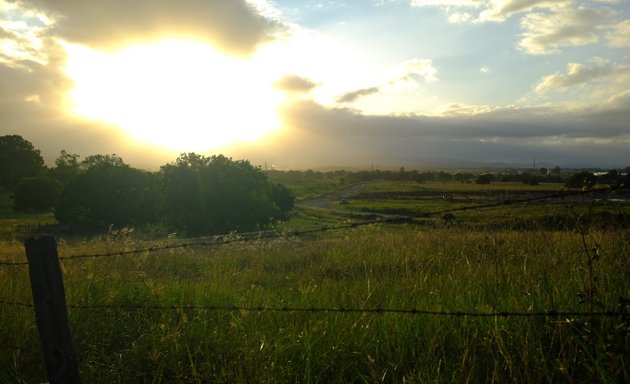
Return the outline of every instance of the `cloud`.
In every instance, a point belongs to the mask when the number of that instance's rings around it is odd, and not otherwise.
[[[551,13],[540,13],[536,12],[525,15],[521,21],[521,28],[525,31],[519,45],[526,53],[539,55],[559,52],[563,46],[580,46],[594,43],[599,40],[598,31],[605,18],[611,14],[611,10],[603,9],[594,9],[581,7],[576,9],[572,8],[560,8]]]
[[[459,23],[472,21],[479,22],[502,22],[516,14],[529,12],[535,9],[557,9],[572,4],[573,0],[476,0],[411,0],[410,5],[416,7],[430,6],[443,8],[447,14],[449,22]]]
[[[630,20],[625,20],[613,26],[612,30],[605,35],[611,47],[618,48],[626,47],[630,46]]]
[[[576,63],[568,63],[566,73],[557,72],[544,77],[535,85],[534,90],[537,94],[542,94],[550,92],[562,92],[572,88],[587,85],[592,85],[597,82],[601,82],[606,80],[618,83],[626,87],[630,80],[630,66],[628,63],[620,64],[613,63],[612,61],[597,57],[590,59],[587,65]]]
[[[564,73],[558,72],[545,76],[534,86],[534,92],[539,95],[546,95],[571,91],[576,92],[580,95],[582,100],[591,100],[590,105],[596,105],[611,99],[627,91],[630,80],[630,62],[627,60],[621,63],[617,63],[598,57],[592,57],[586,64],[576,63],[569,63]]]
[[[97,2],[80,0],[19,0],[20,5],[27,9],[34,9],[47,15],[54,23],[51,31],[57,36],[71,42],[83,44],[99,49],[115,49],[128,44],[172,37],[181,37],[203,39],[214,44],[220,49],[239,54],[249,54],[260,44],[271,39],[281,26],[278,22],[262,16],[246,0],[184,0],[180,1],[164,0],[110,0]]]
[[[274,83],[275,87],[281,90],[291,92],[308,92],[317,86],[317,84],[310,80],[306,78],[295,75],[289,75],[280,79]]]
[[[362,97],[377,93],[380,91],[378,87],[367,88],[361,89],[346,93],[342,95],[337,98],[337,102],[342,103],[349,103],[353,102]]]
[[[399,79],[406,79],[410,78],[419,79],[425,82],[431,82],[438,81],[437,74],[437,70],[433,65],[432,60],[428,59],[413,58],[397,65],[394,70],[395,81]]]
[[[272,142],[256,149],[243,149],[240,154],[263,161],[272,161],[281,168],[333,165],[343,166],[376,164],[387,166],[434,164],[441,159],[454,159],[491,162],[531,161],[532,157],[561,165],[574,163],[622,165],[627,162],[626,147],[630,142],[626,121],[630,118],[630,93],[609,103],[578,114],[560,109],[546,107],[534,108],[497,107],[453,105],[449,106],[457,113],[447,117],[364,115],[347,108],[328,108],[309,100],[302,100],[285,104],[281,115],[284,128]],[[470,114],[474,109],[479,113]]]
[[[411,0],[410,5],[417,7],[426,6],[449,7],[469,7],[476,8],[480,7],[484,4],[484,0]]]
[[[496,21],[501,22],[516,14],[520,13],[529,12],[535,9],[548,9],[555,10],[566,6],[572,3],[574,0],[496,0],[486,6],[488,8],[480,13],[479,18],[480,21]]]
[[[15,34],[4,29],[0,27],[0,39],[14,39],[16,38]]]
[[[386,80],[380,84],[375,86],[367,87],[347,92],[337,97],[336,100],[339,103],[352,103],[364,97],[381,93],[386,93],[393,94],[416,91],[421,84],[435,82],[439,81],[437,74],[437,70],[434,66],[432,60],[426,59],[413,58],[400,63],[394,66],[386,76]]]

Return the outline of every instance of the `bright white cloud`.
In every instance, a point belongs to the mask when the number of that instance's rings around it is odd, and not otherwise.
[[[464,23],[469,22],[473,19],[473,15],[471,13],[467,12],[454,12],[449,15],[448,16],[448,21],[451,23]]]
[[[563,92],[571,89],[589,86],[594,86],[605,87],[614,92],[626,87],[630,81],[630,63],[617,64],[609,60],[597,57],[595,57],[589,60],[588,64],[573,63],[569,63],[565,73],[558,72],[544,77],[535,85],[534,91],[539,94],[543,94],[551,92]]]
[[[495,0],[487,4],[486,9],[480,13],[479,18],[480,21],[503,21],[516,14],[525,12],[529,12],[535,9],[543,9],[556,10],[571,4],[574,0]]]
[[[395,66],[390,77],[389,86],[391,88],[403,90],[414,90],[419,84],[439,81],[437,74],[437,70],[434,66],[432,60],[428,59],[424,59],[414,58],[399,64]]]
[[[444,9],[448,16],[448,20],[453,23],[470,21],[483,22],[489,21],[500,22],[504,21],[512,16],[520,13],[529,12],[535,9],[557,9],[572,4],[575,0],[464,0],[460,1],[456,0],[411,0],[410,5],[417,7],[439,7]],[[476,16],[473,15],[473,10]]]
[[[467,7],[478,8],[484,5],[485,1],[483,0],[411,0],[410,5],[418,7],[427,6],[450,7]]]
[[[419,88],[421,84],[430,83],[439,81],[437,74],[437,70],[434,66],[432,60],[426,59],[413,58],[404,62],[400,63],[393,67],[385,82],[377,86],[372,86],[354,90],[345,93],[337,97],[337,102],[344,103],[351,103],[368,96],[380,94],[387,94],[391,95],[405,93],[414,92]]]
[[[610,46],[617,48],[626,47],[630,46],[630,20],[625,20],[615,25],[610,32],[605,35],[608,41]]]
[[[558,9],[551,13],[536,12],[525,15],[521,21],[521,27],[525,31],[519,45],[526,53],[538,55],[560,52],[562,47],[573,46],[580,46],[594,43],[599,40],[598,30],[606,17],[610,14],[610,10],[581,7],[579,8],[564,8]]]

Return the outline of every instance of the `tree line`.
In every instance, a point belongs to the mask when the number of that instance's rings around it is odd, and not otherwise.
[[[173,162],[162,166],[158,172],[150,172],[132,167],[116,155],[91,155],[80,161],[79,155],[62,151],[52,168],[46,167],[39,151],[28,141],[17,135],[0,136],[0,187],[14,193],[14,210],[23,211],[53,209],[58,222],[64,226],[89,229],[104,229],[111,225],[144,227],[154,225],[192,236],[256,230],[266,228],[278,221],[288,219],[296,198],[285,185],[270,182],[264,171],[245,160],[236,160],[220,155],[207,157],[193,153],[184,153]]]
[[[449,181],[485,184],[496,182],[521,182],[532,185],[547,182],[563,183],[570,188],[590,187],[599,184],[617,185],[626,188],[630,186],[630,168],[596,173],[583,170],[567,172],[559,168],[531,170],[505,170],[494,172],[446,171],[390,170],[371,170],[297,171],[262,170],[245,160],[234,160],[221,155],[207,157],[193,153],[183,153],[174,162],[163,165],[157,173],[133,168],[116,155],[91,155],[82,160],[79,155],[62,150],[53,167],[45,167],[40,151],[19,135],[0,136],[0,188],[14,193],[14,210],[24,211],[53,209],[59,224],[71,227],[101,229],[111,226],[160,226],[189,235],[216,234],[234,231],[248,231],[266,228],[280,220],[287,220],[295,202],[295,196],[284,184],[321,178],[336,179],[341,184],[375,180],[412,181],[416,182]]]
[[[368,170],[352,171],[346,170],[320,171],[308,170],[304,171],[296,170],[285,171],[273,170],[268,171],[268,175],[271,180],[287,183],[303,180],[324,179],[336,179],[342,184],[377,180],[400,181],[407,181],[420,183],[435,182],[452,182],[486,184],[497,182],[523,183],[530,185],[537,185],[541,183],[561,183],[570,188],[589,187],[598,184],[617,185],[626,188],[630,187],[630,166],[620,170],[612,169],[596,173],[584,170],[563,170],[557,166],[550,169],[544,167],[535,170],[507,169],[493,171],[485,170],[475,172],[466,170],[447,172],[443,170],[426,171],[412,170],[405,170],[404,166],[397,170]]]

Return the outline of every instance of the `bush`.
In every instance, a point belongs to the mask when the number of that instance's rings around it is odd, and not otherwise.
[[[14,211],[28,211],[32,210],[39,211],[44,211],[56,206],[59,202],[63,191],[63,185],[57,180],[47,177],[39,177],[23,178],[17,186],[14,193]]]

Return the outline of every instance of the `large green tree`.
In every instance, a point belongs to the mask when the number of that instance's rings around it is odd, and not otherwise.
[[[40,211],[44,211],[55,207],[58,203],[61,197],[63,189],[63,185],[55,179],[43,176],[37,176],[35,177],[23,178],[18,184],[14,192],[14,210],[19,211],[27,211],[31,210]]]
[[[65,187],[61,200],[56,210],[56,217],[60,223],[73,226],[99,228],[104,228],[111,224],[116,226],[137,225],[143,225],[156,221],[155,211],[158,201],[158,195],[156,178],[154,174],[133,168],[123,162],[118,156],[112,155],[88,156],[89,162],[83,162],[84,171]]]
[[[62,150],[59,157],[55,161],[55,167],[49,170],[50,175],[64,185],[66,185],[73,181],[77,178],[81,171],[81,165],[79,161],[79,155],[69,153],[64,150]]]
[[[294,207],[295,203],[295,196],[291,190],[282,184],[277,184],[275,183],[270,185],[270,197],[275,206],[278,208],[278,215],[277,219],[282,220],[289,220],[289,214]]]
[[[219,234],[235,231],[243,231],[254,230],[265,227],[281,214],[279,210],[270,197],[270,185],[264,172],[244,160],[235,161],[222,155],[209,157],[188,153],[180,156],[175,162],[161,167],[161,174],[164,196],[163,214],[167,224],[190,235]]]
[[[10,190],[14,189],[22,178],[37,176],[41,174],[45,169],[44,162],[39,150],[34,147],[30,142],[18,135],[7,135],[5,136],[0,136],[0,187],[6,188]]]

